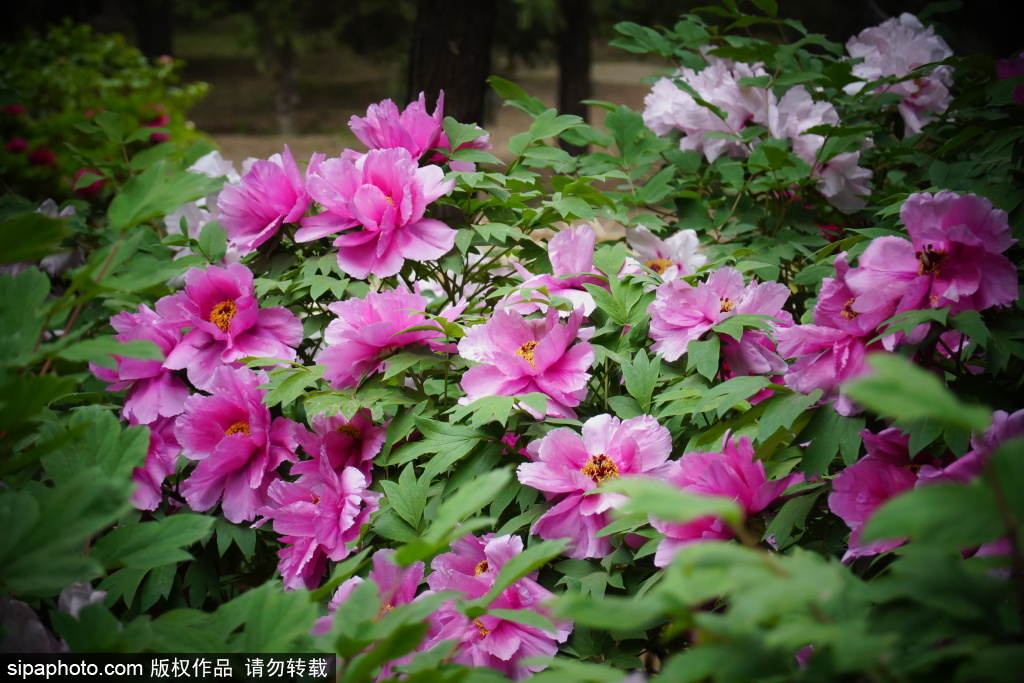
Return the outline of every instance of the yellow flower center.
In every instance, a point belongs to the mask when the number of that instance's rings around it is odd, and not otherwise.
[[[385,198],[389,205],[394,206],[394,202],[392,197],[388,196],[385,196]]]
[[[652,270],[660,275],[665,273],[664,272],[674,263],[667,259],[663,259],[659,258],[648,261],[645,265]]]
[[[852,309],[852,305],[856,299],[850,298],[845,304],[840,314],[845,320],[850,321],[854,319],[859,316],[859,312]]]
[[[911,472],[916,475],[918,474],[922,467],[922,465],[914,463],[909,463],[911,464],[904,465],[903,468],[904,469]]]
[[[221,330],[227,332],[230,325],[230,320],[236,315],[237,309],[234,300],[226,300],[215,305],[211,311],[209,320]]]
[[[516,351],[516,355],[522,357],[528,361],[531,367],[535,367],[534,356],[534,349],[539,345],[537,341],[532,340],[526,342]]]
[[[620,474],[618,467],[610,457],[604,454],[598,454],[590,457],[587,462],[580,470],[584,475],[592,479],[595,483],[600,484],[606,480],[611,479],[618,478]]]
[[[489,568],[489,563],[485,558],[477,565],[474,572],[474,576],[478,576],[482,573],[488,572]]]
[[[735,303],[728,299],[723,299],[721,303],[720,312],[730,312],[733,310]]]
[[[245,421],[234,422],[225,432],[226,437],[227,436],[239,433],[249,434],[249,423]]]
[[[394,609],[393,605],[389,603],[384,603],[386,604],[382,605],[377,614],[372,620],[373,622],[377,622],[381,620],[386,614]]]
[[[492,632],[484,626],[482,622],[478,619],[474,619],[474,624],[476,625],[481,636],[486,636]]]
[[[358,428],[348,424],[342,424],[334,429],[334,431],[347,435],[354,439],[358,438],[360,435]]]

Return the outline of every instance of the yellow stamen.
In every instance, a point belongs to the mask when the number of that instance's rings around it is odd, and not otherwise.
[[[482,573],[488,572],[489,568],[489,563],[485,558],[477,565],[474,572],[474,576],[478,576]]]
[[[941,270],[943,265],[949,258],[949,252],[944,250],[932,250],[930,245],[922,252],[915,253],[920,262],[919,271],[919,275],[923,275],[933,273],[938,274]]]
[[[852,298],[845,303],[844,307],[840,313],[842,317],[848,321],[852,321],[854,319],[859,316],[859,312],[852,309],[852,305],[856,299]]]
[[[492,632],[488,629],[487,629],[479,619],[475,619],[474,624],[476,625],[481,636],[487,636]]]
[[[358,429],[352,425],[346,424],[342,424],[334,429],[334,431],[347,435],[354,439],[359,437],[360,433]]]
[[[720,312],[730,312],[733,310],[735,303],[728,299],[722,299],[721,305]]]
[[[236,315],[237,309],[234,300],[226,300],[215,305],[211,311],[209,320],[221,330],[227,332],[230,325],[230,320]]]
[[[232,424],[225,432],[226,436],[238,433],[250,434],[249,429],[249,423],[246,421],[240,421]]]
[[[600,484],[604,481],[610,479],[618,478],[620,474],[618,467],[610,457],[604,454],[598,454],[590,457],[585,465],[580,470],[584,475],[592,479],[595,483]]]
[[[516,351],[516,355],[520,356],[527,360],[532,367],[536,367],[534,360],[534,350],[537,346],[539,342],[531,340],[526,342]]]
[[[652,270],[660,275],[664,273],[673,263],[671,260],[658,258],[648,261],[645,265]]]

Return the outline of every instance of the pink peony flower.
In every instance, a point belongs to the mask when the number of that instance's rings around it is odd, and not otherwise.
[[[708,66],[698,73],[688,68],[679,69],[671,78],[661,78],[645,98],[644,123],[657,134],[664,135],[674,128],[682,131],[684,135],[680,142],[680,149],[702,152],[710,163],[723,154],[732,157],[747,157],[750,151],[749,146],[734,140],[705,137],[710,132],[739,133],[749,123],[763,125],[767,124],[769,107],[774,105],[775,97],[768,89],[737,84],[740,79],[767,75],[760,64],[750,65],[713,57],[708,57]],[[673,81],[684,81],[704,101],[716,107],[724,114],[724,118],[677,86]]]
[[[424,315],[428,302],[427,298],[401,287],[381,292],[369,292],[364,299],[350,299],[329,305],[329,309],[339,317],[331,322],[324,335],[327,346],[319,353],[318,362],[327,366],[324,377],[333,386],[340,389],[357,385],[365,374],[380,371],[386,356],[400,348],[427,344],[439,350],[446,346],[437,340],[445,335],[438,326]],[[460,315],[466,304],[461,302],[442,311],[441,316],[451,320]],[[433,329],[404,332],[409,328],[429,325]]]
[[[191,508],[198,511],[210,510],[221,498],[224,517],[236,523],[253,519],[258,508],[267,504],[269,484],[278,478],[276,470],[283,461],[294,461],[297,444],[295,437],[296,424],[282,417],[272,420],[268,409],[263,402],[265,392],[257,387],[266,380],[262,373],[258,375],[247,369],[221,367],[214,372],[210,384],[211,396],[193,395],[186,401],[184,414],[176,421],[175,434],[185,457],[199,462],[188,479],[181,484],[181,491]]]
[[[408,151],[414,160],[419,160],[427,151],[440,146],[440,139],[443,132],[443,93],[439,99],[433,114],[427,112],[424,93],[420,93],[419,99],[412,102],[400,113],[396,105],[389,99],[369,106],[366,117],[351,116],[349,126],[358,139],[370,149],[402,148]]]
[[[832,490],[828,500],[829,508],[844,521],[851,530],[848,549],[843,558],[844,563],[858,557],[875,555],[902,545],[903,539],[890,539],[864,544],[860,541],[861,529],[877,508],[887,500],[904,491],[913,488],[917,482],[920,466],[912,463],[909,454],[909,437],[896,428],[889,428],[876,435],[866,430],[861,433],[868,454],[838,474],[832,482]]]
[[[379,507],[380,494],[367,490],[371,479],[356,467],[346,467],[339,473],[334,470],[327,459],[320,459],[316,478],[306,477],[296,483],[277,479],[270,484],[268,493],[269,503],[255,510],[262,518],[256,526],[273,519],[273,530],[282,535],[281,541],[289,546],[279,550],[279,568],[286,591],[299,588],[316,589],[323,575],[327,560],[339,561],[351,553],[347,544],[358,539],[362,527]]]
[[[868,82],[892,76],[902,78],[923,65],[944,60],[953,54],[946,42],[935,34],[932,27],[925,28],[915,16],[905,13],[892,18],[877,26],[865,29],[847,42],[846,48],[851,58],[863,58],[862,62],[853,66],[852,75]],[[931,114],[945,112],[950,99],[948,88],[952,83],[952,68],[944,65],[933,68],[923,76],[876,88],[876,91],[897,93],[904,96],[897,108],[904,120],[907,135],[916,135],[931,118]],[[856,82],[845,87],[847,94],[857,94],[865,87],[865,82]]]
[[[1018,280],[1015,266],[1001,253],[1014,244],[1005,212],[994,208],[987,199],[974,195],[960,195],[946,190],[933,194],[922,193],[911,195],[905,201],[900,214],[912,241],[894,237],[880,237],[871,242],[860,258],[858,267],[848,274],[847,281],[856,298],[852,305],[852,310],[863,313],[882,308],[898,302],[895,313],[926,308],[951,306],[951,313],[1008,305],[1017,298]]]
[[[427,205],[449,192],[454,186],[454,180],[444,181],[442,168],[433,165],[419,168],[407,150],[400,148],[372,150],[362,157],[350,154],[323,162],[307,181],[310,195],[326,209],[324,213],[303,219],[296,236],[297,241],[312,241],[352,228],[359,229],[339,235],[332,243],[339,248],[338,261],[341,270],[361,280],[371,274],[384,278],[397,274],[407,259],[422,261],[438,259],[453,248],[456,232],[441,221],[424,217]]]
[[[303,482],[308,477],[317,478],[319,471],[319,461],[326,461],[335,472],[341,472],[345,467],[354,466],[368,476],[372,467],[372,459],[380,452],[386,437],[385,429],[372,423],[368,411],[363,409],[348,420],[341,414],[329,417],[321,414],[312,417],[312,433],[300,428],[296,434],[299,444],[313,459],[296,462],[291,469],[291,475],[305,475],[298,481]]]
[[[220,222],[227,232],[229,242],[237,246],[243,254],[253,251],[276,234],[283,223],[293,223],[299,220],[309,207],[310,199],[301,174],[289,148],[285,144],[283,154],[274,154],[267,160],[257,160],[242,178],[239,186],[228,185],[219,195]],[[323,156],[314,154],[310,162],[310,172],[314,171]]]
[[[762,511],[793,484],[803,480],[803,474],[794,473],[774,481],[767,481],[763,462],[754,459],[754,449],[748,436],[733,440],[726,435],[721,453],[692,452],[669,464],[665,477],[667,481],[692,494],[729,497],[737,501],[748,516]],[[733,531],[718,517],[705,517],[683,523],[651,519],[652,527],[666,535],[655,554],[655,565],[662,567],[667,566],[679,549],[688,544],[708,540],[727,540],[733,537]]]
[[[581,436],[567,428],[554,429],[529,447],[535,462],[519,464],[518,475],[520,482],[540,490],[551,500],[557,500],[557,504],[534,523],[531,532],[545,539],[569,538],[573,541],[567,553],[571,558],[604,557],[612,550],[608,537],[597,537],[595,533],[610,522],[608,511],[622,501],[622,495],[612,493],[584,494],[596,488],[605,481],[623,476],[646,474],[657,476],[671,453],[671,434],[650,415],[642,415],[622,421],[612,415],[599,415],[584,422]]]
[[[174,433],[175,420],[171,418],[161,418],[149,425],[150,431],[150,441],[145,464],[132,470],[132,479],[136,486],[131,498],[131,504],[138,510],[155,510],[163,500],[162,483],[175,472],[177,457],[181,450]]]
[[[555,633],[488,614],[472,619],[462,615],[449,602],[432,617],[437,631],[427,645],[427,650],[443,640],[455,640],[459,643],[451,660],[468,666],[492,668],[518,680],[546,668],[547,664],[526,664],[521,660],[531,657],[552,657],[557,653],[558,643],[566,641],[571,631],[571,623],[556,623]],[[452,543],[453,552],[440,555],[434,559],[428,584],[433,591],[458,590],[469,599],[480,597],[490,589],[496,576],[507,561],[524,550],[522,538],[507,535],[495,538],[492,533],[479,538],[469,536]],[[493,609],[533,611],[547,614],[539,605],[553,596],[536,582],[537,572],[532,572],[505,589],[489,606]]]
[[[106,382],[110,382],[109,391],[128,389],[121,414],[130,424],[150,424],[161,418],[174,417],[183,411],[185,401],[190,393],[184,381],[178,377],[159,360],[148,360],[115,356],[117,368],[105,368],[90,363],[90,368],[97,377]],[[182,340],[181,332],[172,325],[168,325],[159,315],[144,305],[140,305],[137,313],[121,312],[110,319],[111,326],[119,333],[114,338],[121,342],[144,340],[156,344],[162,353],[167,357]]]
[[[163,367],[173,369],[187,369],[189,379],[198,388],[209,390],[214,371],[223,364],[230,364],[250,356],[263,356],[292,361],[297,357],[295,349],[302,340],[302,326],[294,314],[282,307],[260,309],[256,300],[251,270],[239,264],[230,264],[224,268],[210,266],[203,270],[193,268],[186,273],[184,291],[160,299],[156,304],[157,310],[169,325],[192,328],[168,355]]]
[[[808,395],[815,389],[823,390],[823,400],[835,400],[835,411],[848,416],[860,411],[840,390],[841,384],[867,372],[866,358],[869,353],[884,350],[887,338],[882,341],[871,341],[877,334],[879,325],[891,316],[896,308],[894,303],[861,313],[852,308],[855,296],[845,280],[850,270],[843,253],[835,259],[836,278],[825,278],[814,311],[814,325],[798,325],[780,330],[775,334],[780,354],[785,358],[798,358],[785,372],[785,383],[792,389]]]
[[[651,348],[670,362],[676,360],[686,353],[689,342],[699,339],[722,321],[737,314],[759,314],[773,317],[783,326],[792,325],[792,316],[781,309],[790,294],[786,286],[776,282],[744,284],[742,274],[731,268],[721,268],[695,287],[682,280],[675,280],[664,283],[656,291],[656,297],[649,310],[651,315],[650,335],[655,341]],[[728,345],[726,360],[737,373],[745,368],[762,373],[781,374],[787,368],[783,360],[762,341],[765,335],[758,330],[746,330],[738,343]]]
[[[548,396],[546,415],[561,417],[575,417],[573,409],[586,397],[586,386],[590,376],[587,372],[595,357],[592,346],[584,341],[574,344],[579,337],[583,311],[575,308],[564,325],[559,322],[558,310],[551,308],[544,318],[527,320],[513,310],[499,310],[485,324],[469,328],[457,348],[462,357],[482,364],[471,368],[464,374],[461,386],[467,395],[459,401],[465,405],[483,396],[519,396],[538,391]],[[533,409],[526,407],[533,415]]]
[[[375,552],[372,558],[373,569],[368,573],[367,578],[377,585],[381,605],[378,618],[381,618],[395,607],[414,602],[419,585],[422,581],[425,567],[422,562],[416,562],[404,569],[394,562],[395,550],[389,549],[382,549]],[[312,636],[327,633],[330,629],[337,611],[349,598],[353,589],[364,582],[364,578],[356,576],[347,580],[339,586],[328,605],[329,615],[318,619],[311,632]],[[391,667],[402,660],[390,663],[382,669],[380,679],[390,676]]]
[[[1024,75],[1024,53],[1020,53],[1015,58],[1008,60],[999,60],[996,65],[996,75],[999,80],[1012,78]],[[1011,97],[1013,101],[1024,104],[1024,86],[1015,86]]]
[[[918,485],[931,483],[954,482],[966,483],[979,476],[987,463],[992,453],[1004,442],[1012,438],[1024,436],[1024,410],[1019,410],[1011,414],[998,410],[993,413],[992,423],[985,433],[972,435],[970,443],[972,449],[958,459],[943,467],[928,465],[922,466],[919,473]]]
[[[574,308],[581,308],[586,316],[592,313],[596,306],[593,296],[582,286],[589,283],[606,286],[599,272],[594,268],[593,259],[596,234],[592,227],[586,224],[560,230],[549,242],[549,257],[553,274],[533,275],[518,264],[514,264],[524,281],[521,287],[526,290],[544,287],[548,295],[563,297],[572,302]],[[547,306],[527,299],[547,298],[542,292],[529,291],[528,296],[523,290],[517,290],[498,303],[497,308],[507,307],[522,314],[546,310]]]
[[[626,237],[629,244],[638,254],[644,265],[660,275],[664,281],[668,281],[695,274],[698,269],[707,263],[707,256],[699,253],[700,243],[696,232],[690,228],[676,232],[665,240],[658,239],[646,226],[626,228]]]

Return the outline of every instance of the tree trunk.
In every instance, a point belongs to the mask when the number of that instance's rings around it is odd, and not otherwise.
[[[406,100],[411,101],[417,99],[420,92],[426,93],[427,104],[431,107],[443,89],[445,115],[451,116],[462,123],[479,123],[483,121],[487,78],[490,74],[491,40],[497,0],[417,0],[417,13],[410,52]]]
[[[558,0],[562,23],[557,40],[558,46],[558,113],[578,115],[586,121],[587,115],[587,106],[581,102],[591,97],[591,50],[590,31],[591,13],[589,0]],[[569,144],[563,141],[560,146],[571,154],[578,155],[586,152],[588,148]]]

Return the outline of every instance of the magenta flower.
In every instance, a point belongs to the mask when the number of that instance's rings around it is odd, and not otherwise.
[[[175,472],[177,457],[181,450],[174,434],[175,419],[171,418],[160,418],[149,425],[150,431],[150,442],[144,466],[133,468],[132,479],[136,486],[131,498],[131,504],[138,510],[155,510],[163,500],[162,485],[166,478]]]
[[[389,549],[382,549],[375,552],[372,558],[373,569],[368,573],[367,578],[377,585],[381,605],[378,619],[381,618],[395,607],[414,602],[419,585],[422,581],[425,567],[422,562],[416,562],[404,569],[394,562],[395,550]],[[310,634],[318,635],[328,632],[333,624],[334,616],[339,608],[347,601],[355,587],[363,583],[364,578],[356,576],[347,580],[339,586],[328,605],[329,614],[317,620]],[[391,667],[402,660],[390,663],[382,669],[380,678],[389,677]]]
[[[930,483],[955,482],[966,483],[979,476],[987,463],[992,453],[1004,442],[1012,438],[1024,436],[1024,410],[1019,410],[1011,414],[998,410],[993,413],[991,425],[985,433],[972,435],[970,443],[972,449],[953,462],[943,467],[928,465],[922,466],[919,472],[918,486]]]
[[[332,244],[338,247],[338,262],[341,269],[353,277],[363,279],[370,274],[385,277],[398,274],[406,259],[425,261],[438,259],[453,248],[456,232],[441,221],[424,217],[427,205],[449,192],[454,186],[454,180],[444,182],[442,168],[433,165],[419,168],[407,150],[399,148],[373,150],[362,156],[350,154],[323,162],[307,181],[310,195],[326,209],[324,213],[303,219],[296,236],[297,241],[311,241],[353,228],[359,229],[339,235]]]
[[[566,641],[571,631],[571,623],[556,623],[556,633],[486,614],[472,620],[461,614],[449,602],[432,616],[437,632],[427,645],[428,649],[443,640],[455,640],[459,643],[451,660],[468,666],[493,668],[515,679],[520,679],[546,668],[546,664],[526,664],[521,661],[529,657],[553,657],[558,649],[558,643]],[[507,561],[524,550],[522,539],[516,536],[495,537],[492,533],[479,538],[469,536],[452,543],[453,553],[442,554],[434,559],[428,584],[433,591],[455,590],[472,599],[483,595],[493,586],[494,578]],[[491,609],[526,610],[547,614],[540,605],[553,595],[536,582],[537,572],[532,572],[505,589],[490,605]]]
[[[221,224],[227,232],[229,242],[237,246],[243,254],[253,251],[277,233],[282,224],[297,222],[309,208],[310,200],[302,175],[287,145],[282,154],[274,154],[267,160],[257,160],[242,178],[240,186],[229,185],[219,194],[218,203]],[[310,162],[310,171],[314,170],[324,155],[314,155]]]
[[[670,78],[661,78],[645,98],[644,123],[657,134],[664,135],[674,128],[682,131],[684,135],[680,142],[680,149],[702,152],[710,163],[720,156],[747,157],[750,151],[748,146],[736,140],[705,137],[710,132],[738,133],[750,123],[761,125],[767,124],[769,108],[774,105],[775,96],[765,88],[738,85],[740,79],[767,75],[760,64],[750,65],[708,56],[708,66],[698,73],[688,68],[682,68]],[[682,81],[691,87],[702,100],[718,108],[724,117],[703,105],[676,85],[674,81]]]
[[[843,563],[858,557],[875,555],[902,545],[904,539],[886,539],[865,544],[860,541],[861,529],[878,507],[887,500],[904,491],[913,488],[917,482],[920,466],[912,463],[909,453],[909,437],[896,428],[889,428],[876,435],[864,430],[862,435],[867,455],[838,474],[833,481],[828,501],[829,508],[844,521],[851,530],[848,549],[843,558]]]
[[[561,417],[575,417],[573,409],[586,397],[586,386],[590,376],[587,372],[595,357],[593,349],[586,341],[573,344],[579,338],[583,311],[575,308],[564,324],[560,323],[557,309],[550,308],[544,318],[527,320],[513,310],[499,310],[485,324],[470,327],[458,346],[459,354],[466,359],[482,363],[465,372],[461,386],[467,395],[459,403],[467,404],[483,396],[518,396],[537,391],[548,396],[546,415]]]
[[[331,304],[328,308],[339,317],[330,323],[324,335],[327,345],[318,355],[318,362],[327,366],[324,378],[336,388],[340,389],[357,385],[364,375],[378,371],[383,367],[386,356],[400,348],[427,344],[439,350],[445,348],[443,342],[436,341],[445,335],[436,324],[424,315],[428,302],[427,298],[402,287],[381,292],[369,292],[364,299],[351,299]],[[466,306],[465,301],[441,311],[441,316],[450,320],[456,318]],[[406,332],[407,328],[429,326],[433,329]]]
[[[427,151],[440,146],[440,140],[443,133],[443,93],[439,99],[433,114],[428,114],[424,93],[420,93],[419,99],[410,103],[402,113],[390,99],[369,106],[366,117],[351,116],[349,126],[358,139],[370,149],[402,148],[408,151],[414,160],[419,160]]]
[[[255,513],[263,517],[257,525],[273,519],[273,530],[282,535],[281,541],[289,545],[279,551],[279,568],[286,590],[304,587],[311,590],[317,587],[325,569],[327,560],[339,561],[351,553],[347,544],[358,539],[362,527],[379,507],[380,494],[368,490],[370,478],[355,467],[346,467],[338,474],[326,459],[320,459],[316,478],[306,477],[297,482],[288,482],[278,479],[270,483],[268,504],[261,507]]]
[[[721,268],[695,287],[682,280],[675,280],[664,283],[656,291],[656,298],[649,308],[651,316],[650,335],[655,341],[651,348],[670,362],[676,360],[686,353],[689,342],[699,339],[722,321],[737,314],[758,314],[770,316],[783,325],[792,325],[792,316],[781,309],[790,294],[786,286],[776,282],[744,284],[742,274],[731,268]],[[786,363],[767,345],[763,343],[764,333],[756,330],[748,330],[743,333],[739,342],[727,345],[725,358],[735,372],[750,372],[754,374],[780,374],[786,370]]]
[[[909,196],[902,207],[901,218],[906,226],[911,242],[894,236],[874,239],[861,256],[857,267],[846,277],[850,288],[857,296],[852,310],[863,313],[886,307],[897,300],[895,313],[926,308],[951,306],[951,313],[1008,305],[1018,297],[1018,281],[1016,267],[1001,253],[1014,244],[1005,212],[994,208],[987,199],[974,195],[959,195],[950,191],[941,191],[935,194],[920,193]]]
[[[297,357],[295,349],[302,340],[302,326],[294,314],[282,307],[260,309],[256,299],[251,271],[239,264],[231,264],[223,268],[208,266],[206,270],[192,269],[185,275],[185,290],[157,301],[157,310],[169,325],[192,328],[168,355],[163,367],[173,369],[187,369],[189,380],[197,387],[208,391],[215,370],[225,364],[230,364],[250,356],[263,356],[292,361]]]
[[[1012,78],[1024,75],[1024,53],[1020,53],[1015,58],[1008,60],[999,60],[996,65],[996,75],[999,80]],[[1015,86],[1011,97],[1013,101],[1024,104],[1024,86]]]
[[[385,429],[372,423],[368,411],[364,409],[355,414],[350,421],[341,414],[329,417],[323,414],[312,417],[312,433],[300,428],[296,434],[299,444],[312,459],[295,462],[291,469],[291,475],[305,475],[298,480],[303,483],[308,477],[317,478],[321,461],[325,460],[334,471],[340,473],[345,467],[354,466],[368,476],[372,467],[372,459],[380,452],[386,437]]]
[[[540,490],[551,500],[557,500],[557,504],[536,521],[531,532],[545,539],[570,538],[572,543],[567,553],[572,558],[603,557],[612,550],[608,537],[596,537],[596,532],[611,522],[607,512],[624,500],[620,494],[606,493],[583,495],[605,482],[619,477],[644,474],[657,476],[671,453],[671,434],[650,415],[642,415],[622,421],[612,415],[599,415],[586,421],[582,428],[582,436],[567,428],[553,429],[529,449],[536,462],[519,464],[518,475],[520,482]]]
[[[690,452],[668,465],[665,479],[686,492],[701,495],[729,497],[738,502],[748,516],[763,510],[783,493],[789,486],[802,480],[803,474],[795,473],[774,481],[767,481],[763,462],[754,459],[754,450],[749,437],[744,436],[734,440],[726,435],[721,453]],[[667,566],[679,549],[690,543],[708,540],[728,540],[734,536],[733,530],[718,517],[705,517],[683,523],[651,519],[652,526],[666,536],[656,551],[655,564],[661,567]]]
[[[184,381],[166,368],[162,360],[148,360],[115,356],[116,368],[105,368],[90,363],[90,368],[97,377],[106,382],[110,382],[109,391],[128,389],[121,414],[131,425],[150,424],[161,418],[174,417],[182,412],[190,392]],[[168,324],[156,313],[144,305],[140,305],[137,313],[122,312],[110,318],[110,324],[118,333],[114,338],[121,342],[143,340],[153,342],[167,358],[182,339],[180,330]]]
[[[586,224],[560,230],[549,242],[549,257],[553,274],[533,275],[517,264],[516,268],[524,280],[522,290],[529,290],[544,287],[548,295],[563,297],[572,302],[574,308],[581,308],[586,316],[592,313],[596,306],[593,296],[585,289],[584,284],[606,285],[600,273],[594,268],[593,259],[596,234],[592,227]],[[539,310],[546,310],[546,306],[526,299],[546,298],[543,293],[530,291],[528,296],[521,290],[517,290],[498,303],[497,308],[507,307],[524,315]]]
[[[894,303],[862,313],[853,309],[855,297],[846,280],[850,269],[845,260],[845,254],[841,254],[835,259],[836,278],[825,278],[814,311],[814,325],[798,325],[780,330],[775,334],[781,356],[798,359],[786,371],[785,384],[799,393],[810,394],[815,388],[823,391],[823,400],[835,400],[835,411],[847,416],[859,412],[859,408],[839,391],[841,384],[867,372],[866,358],[869,353],[884,350],[886,340],[895,343],[894,339],[886,338],[882,341],[870,341],[876,336],[878,326],[892,315],[895,309]]]
[[[296,424],[283,417],[272,419],[263,401],[265,392],[258,387],[266,378],[247,369],[223,367],[216,370],[210,383],[211,396],[193,395],[186,401],[184,414],[176,421],[175,434],[185,457],[199,462],[188,479],[182,483],[181,490],[190,507],[198,511],[209,510],[221,499],[224,516],[230,521],[237,523],[254,519],[257,509],[267,503],[269,485],[278,478],[276,470],[283,461],[294,461],[297,444],[295,437]]]
[[[904,12],[898,17],[891,18],[877,26],[865,29],[847,42],[846,48],[851,58],[863,58],[862,62],[853,66],[852,75],[868,82],[892,76],[902,78],[923,65],[944,60],[953,54],[946,42],[935,34],[932,27],[925,28],[915,16]],[[952,67],[942,65],[921,76],[877,88],[880,92],[893,92],[904,96],[897,108],[904,120],[907,136],[917,134],[931,118],[931,114],[945,112],[950,98],[948,88],[952,83]],[[858,94],[865,85],[864,81],[847,85],[845,89],[848,94]]]
[[[707,263],[707,256],[699,253],[700,243],[696,232],[690,228],[676,232],[665,240],[658,239],[646,226],[626,228],[626,237],[629,244],[637,253],[645,266],[657,273],[666,281],[677,279],[686,276],[693,275],[699,268]]]

